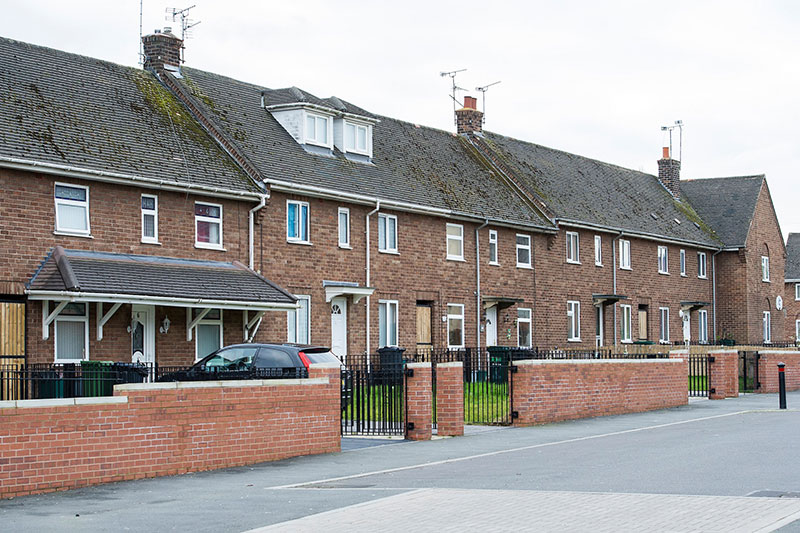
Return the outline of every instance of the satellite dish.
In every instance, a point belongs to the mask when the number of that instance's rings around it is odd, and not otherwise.
[[[783,309],[783,299],[779,294],[776,298],[776,309],[779,311]]]

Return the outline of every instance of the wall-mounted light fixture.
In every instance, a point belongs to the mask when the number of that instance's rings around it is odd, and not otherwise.
[[[159,329],[159,330],[162,334],[166,334],[168,332],[171,323],[168,317],[165,316]]]

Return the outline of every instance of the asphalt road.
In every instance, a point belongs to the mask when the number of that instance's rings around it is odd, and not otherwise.
[[[465,437],[416,442],[345,439],[342,453],[299,458],[241,468],[107,485],[0,502],[0,531],[243,531],[277,524],[279,530],[462,530],[468,528],[563,530],[765,530],[800,531],[800,496],[800,392],[789,393],[789,410],[777,411],[777,395],[751,395],[720,401],[695,401],[684,407],[647,413],[573,421],[530,428],[505,428],[471,432]]]

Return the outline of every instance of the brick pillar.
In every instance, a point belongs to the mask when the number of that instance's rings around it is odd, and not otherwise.
[[[438,432],[438,436],[462,436],[464,432],[464,411],[463,362],[450,362],[448,363],[441,363],[437,365],[437,372],[436,385],[437,389],[436,400]]]
[[[309,379],[320,378],[327,379],[328,383],[325,394],[321,401],[326,404],[326,413],[330,418],[331,422],[329,427],[334,429],[341,434],[341,416],[342,412],[341,397],[341,368],[339,364],[335,363],[312,363],[309,368]]]
[[[778,378],[777,363],[782,362],[786,364],[785,369],[786,391],[792,391],[800,389],[800,352],[796,351],[759,350],[758,375],[761,386],[757,392],[768,393],[775,393],[779,391]]]
[[[687,400],[689,395],[689,385],[688,381],[689,371],[689,362],[690,352],[684,349],[680,350],[669,350],[669,359],[682,359],[684,363],[683,364],[684,369],[683,374],[686,378],[686,394]]]
[[[738,361],[739,356],[738,351],[722,350],[714,350],[709,352],[709,356],[713,357],[714,361],[709,363],[708,370],[709,390],[714,392],[710,392],[710,399],[723,399],[731,397],[738,397],[739,391],[739,385],[738,376],[739,372]]]
[[[431,363],[408,363],[407,369],[413,370],[413,376],[406,377],[406,424],[413,424],[414,430],[406,430],[406,438],[410,440],[430,440],[432,433],[432,368]]]

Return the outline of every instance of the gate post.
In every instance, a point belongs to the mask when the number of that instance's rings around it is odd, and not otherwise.
[[[436,382],[437,392],[436,399],[438,436],[462,436],[464,432],[464,385],[463,362],[449,362],[436,365]]]
[[[425,363],[407,363],[406,368],[406,384],[405,391],[406,413],[406,438],[410,440],[430,440],[432,435],[432,369],[431,362]]]
[[[739,393],[739,355],[738,351],[723,350],[714,350],[709,352],[708,381],[710,399],[723,399],[731,397],[738,397]]]

